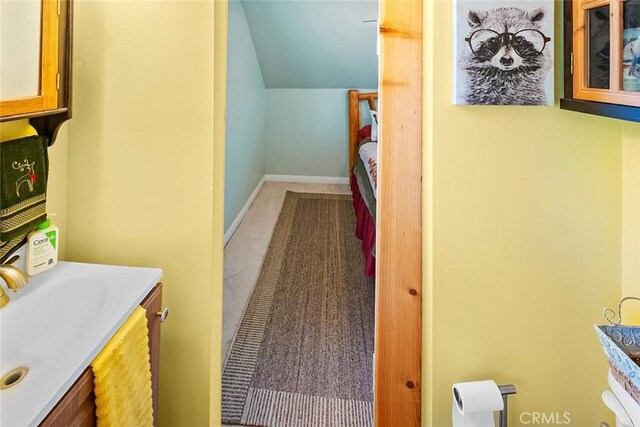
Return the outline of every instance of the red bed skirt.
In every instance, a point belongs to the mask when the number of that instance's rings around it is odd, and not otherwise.
[[[362,241],[362,248],[365,260],[364,270],[365,276],[375,276],[375,257],[373,252],[375,247],[376,237],[376,227],[375,222],[360,192],[356,176],[352,173],[350,178],[350,182],[353,198],[353,203],[356,219],[356,224],[355,233],[356,237]]]

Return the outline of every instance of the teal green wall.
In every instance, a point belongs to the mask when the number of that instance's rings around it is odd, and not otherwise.
[[[225,230],[230,227],[265,174],[340,177],[348,177],[348,88],[377,86],[376,24],[361,21],[377,18],[377,0],[320,2],[278,1],[248,1],[230,0],[229,7],[226,131]],[[369,122],[368,111],[363,109],[363,118]]]
[[[227,105],[226,114],[226,152],[225,211],[225,231],[228,229],[264,175],[264,139],[266,96],[264,82],[241,1],[229,1],[229,8]]]
[[[243,4],[262,72],[266,88],[331,88],[376,87],[378,80],[376,45],[378,6],[377,0],[302,1],[298,0],[244,0]]]
[[[348,177],[348,110],[347,89],[267,89],[267,104],[265,138],[265,174],[341,177]],[[361,117],[367,117],[361,113]]]

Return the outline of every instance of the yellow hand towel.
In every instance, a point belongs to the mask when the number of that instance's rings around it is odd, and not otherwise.
[[[152,395],[147,322],[145,309],[138,307],[111,339],[91,364],[94,376],[97,423],[99,427],[121,427],[126,426],[145,427],[153,425]]]

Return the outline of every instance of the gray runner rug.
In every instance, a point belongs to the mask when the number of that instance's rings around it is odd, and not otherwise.
[[[283,426],[373,426],[372,358],[374,341],[374,281],[363,276],[363,257],[359,241],[354,235],[355,219],[351,199],[349,195],[308,194],[288,192],[258,278],[223,371],[222,384],[222,415],[224,423],[278,427]]]

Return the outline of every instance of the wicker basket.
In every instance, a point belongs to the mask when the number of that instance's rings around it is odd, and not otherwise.
[[[615,379],[632,398],[640,405],[640,388],[633,383],[629,378],[622,373],[615,364],[610,361],[609,362],[612,374]]]
[[[608,359],[612,369],[614,376],[623,387],[637,400],[636,396],[640,397],[640,367],[638,363],[640,362],[640,327],[634,326],[595,326],[595,330],[600,340],[604,352]],[[637,392],[634,394],[628,389],[632,384]]]

